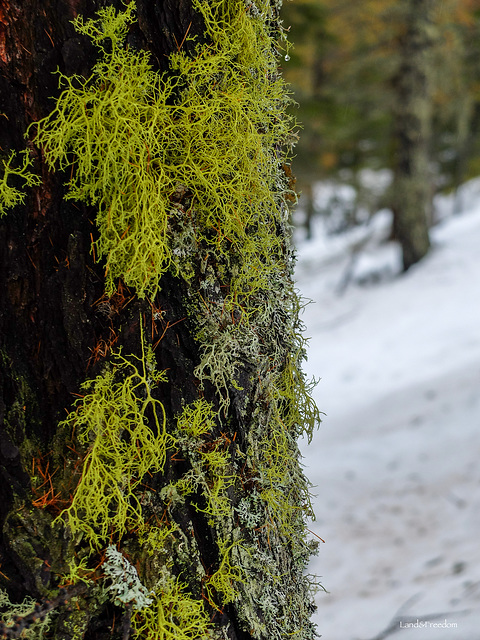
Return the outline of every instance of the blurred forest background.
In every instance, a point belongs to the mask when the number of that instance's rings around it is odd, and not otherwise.
[[[432,198],[440,191],[455,191],[461,183],[480,173],[480,0],[295,0],[284,4],[283,19],[293,46],[285,57],[284,73],[300,106],[294,112],[302,127],[293,166],[301,196],[302,222],[310,235],[312,216],[323,215],[330,233],[339,233],[353,225],[368,224],[369,215],[380,209],[387,208],[393,212],[392,239],[399,240],[403,253],[403,268],[407,269],[427,253],[429,246],[428,229],[437,221]],[[317,183],[329,184],[328,197],[314,198]]]

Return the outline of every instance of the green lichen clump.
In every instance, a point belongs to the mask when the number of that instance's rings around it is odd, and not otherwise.
[[[233,558],[234,551],[241,541],[237,538],[222,537],[224,531],[233,532],[233,518],[235,514],[232,501],[232,497],[240,482],[240,478],[237,467],[231,462],[231,441],[222,433],[218,438],[214,435],[217,425],[215,412],[210,404],[202,399],[186,407],[177,420],[176,444],[191,467],[176,483],[175,488],[183,496],[190,496],[190,502],[195,510],[206,515],[209,524],[216,533],[216,543],[218,554],[218,567],[203,580],[208,601],[217,609],[216,600],[222,605],[228,604],[236,600],[239,594],[237,585],[244,582],[246,578],[242,569]],[[202,500],[193,498],[200,495]]]
[[[19,154],[22,158],[20,166],[14,166],[18,163],[15,162],[17,156],[16,152],[12,151],[7,159],[0,159],[0,218],[5,215],[8,209],[12,208],[18,204],[23,204],[25,201],[26,194],[19,186],[20,182],[23,183],[22,188],[37,186],[41,183],[41,178],[30,170],[33,163],[28,150],[23,150]],[[17,181],[17,186],[12,183],[12,179]]]
[[[215,252],[226,254],[237,249],[249,254],[249,269],[240,270],[233,290],[240,295],[267,285],[265,256],[277,254],[280,242],[274,231],[275,215],[285,187],[279,185],[277,147],[286,140],[291,126],[282,115],[286,104],[285,87],[277,73],[275,57],[271,55],[272,41],[264,20],[250,16],[241,0],[193,1],[204,18],[208,45],[198,45],[194,59],[181,52],[170,55],[170,73],[161,75],[152,70],[147,53],[124,47],[128,26],[135,20],[133,1],[122,14],[109,7],[99,10],[97,20],[75,19],[75,29],[91,38],[101,56],[88,80],[60,75],[60,84],[65,87],[51,115],[36,124],[36,143],[43,147],[47,164],[64,170],[74,166],[66,197],[97,205],[98,253],[107,259],[107,293],[113,293],[117,277],[134,287],[140,297],[156,294],[162,273],[172,264],[177,265],[168,221],[174,216],[172,200],[180,185],[188,189],[195,208],[199,237],[210,244]]]
[[[232,512],[231,501],[228,496],[227,489],[235,484],[236,476],[230,468],[230,452],[225,436],[212,439],[212,431],[216,426],[215,415],[210,404],[203,400],[199,400],[191,406],[187,406],[177,421],[177,429],[176,444],[188,459],[192,468],[177,482],[176,487],[181,495],[191,495],[200,490],[205,502],[204,506],[194,504],[195,508],[209,516],[209,521],[213,526],[215,522],[213,518],[228,515]]]
[[[86,381],[82,386],[85,396],[77,401],[77,406],[60,426],[67,426],[76,429],[78,441],[88,448],[83,464],[82,476],[75,492],[72,503],[62,514],[67,521],[72,534],[82,533],[86,535],[91,545],[99,547],[113,534],[120,537],[129,529],[140,528],[144,525],[141,506],[136,490],[147,473],[156,473],[163,469],[166,459],[166,452],[172,445],[173,441],[166,431],[165,411],[162,404],[152,396],[152,388],[166,380],[165,372],[157,371],[152,349],[145,346],[142,339],[142,358],[132,355],[127,358],[117,353],[110,368],[93,380]]]
[[[188,591],[185,584],[171,578],[166,578],[158,585],[152,604],[134,616],[133,621],[134,636],[143,640],[197,640],[211,638],[210,631],[212,627],[202,601],[193,597]]]

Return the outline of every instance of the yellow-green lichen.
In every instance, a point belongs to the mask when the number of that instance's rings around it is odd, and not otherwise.
[[[37,186],[41,183],[41,178],[30,170],[33,163],[28,150],[23,150],[18,154],[22,157],[20,166],[16,161],[17,153],[12,151],[7,159],[0,159],[0,218],[5,215],[8,209],[12,208],[18,204],[24,204],[26,195],[19,186],[20,182],[24,183],[21,188]],[[12,184],[15,179],[18,185]]]
[[[85,396],[63,424],[75,428],[86,453],[82,477],[70,507],[62,514],[73,533],[82,534],[90,544],[90,559],[113,534],[119,542],[123,534],[135,531],[147,552],[148,576],[161,569],[164,577],[153,587],[153,603],[133,615],[134,636],[145,640],[208,638],[212,632],[199,590],[215,609],[231,603],[240,626],[256,638],[278,640],[293,636],[306,640],[314,636],[309,616],[310,586],[303,573],[310,551],[305,532],[305,519],[311,512],[307,482],[301,470],[296,439],[303,431],[310,437],[319,415],[300,367],[305,351],[298,318],[300,304],[291,280],[292,261],[285,198],[287,188],[281,167],[292,124],[284,112],[289,99],[277,69],[278,21],[268,0],[250,4],[241,0],[192,0],[205,25],[205,43],[197,43],[194,56],[179,51],[171,55],[168,73],[155,73],[146,52],[129,49],[125,43],[129,26],[134,20],[134,3],[118,14],[111,6],[100,10],[94,20],[77,19],[74,26],[98,47],[101,55],[89,79],[59,76],[63,90],[51,115],[36,124],[36,138],[50,166],[69,171],[67,196],[97,207],[98,253],[106,259],[106,292],[112,294],[120,277],[142,297],[155,295],[167,268],[190,283],[189,314],[195,328],[199,354],[194,373],[207,396],[213,386],[215,407],[201,398],[183,410],[171,435],[167,434],[163,406],[150,394],[154,385],[166,379],[155,368],[152,352],[142,343],[142,358],[117,354],[102,375],[84,384]],[[169,448],[180,450],[183,474],[156,494],[138,495],[143,474],[162,471]],[[210,566],[205,566],[194,535],[178,515],[185,505],[196,510],[210,537]],[[236,420],[242,443],[235,442]]]
[[[122,14],[109,7],[99,10],[97,20],[75,19],[76,30],[89,36],[102,54],[89,80],[61,75],[59,80],[64,89],[50,115],[36,124],[36,143],[43,147],[47,164],[64,169],[73,166],[67,197],[97,205],[98,253],[107,258],[106,292],[112,293],[119,276],[142,297],[158,291],[160,278],[173,259],[169,231],[173,197],[180,184],[187,190],[196,213],[199,237],[221,255],[239,249],[249,255],[248,268],[240,268],[232,290],[232,298],[268,286],[268,273],[272,273],[281,242],[275,231],[275,212],[279,207],[284,188],[278,186],[279,162],[276,149],[288,136],[289,124],[283,115],[286,99],[285,87],[277,72],[272,40],[264,21],[250,16],[241,0],[194,1],[194,5],[204,18],[208,44],[199,45],[193,59],[182,52],[171,54],[169,74],[154,73],[145,52],[125,48],[128,25],[134,21],[134,2],[130,3]]]
[[[143,525],[142,509],[136,490],[147,472],[152,473],[162,470],[166,460],[166,452],[173,444],[173,439],[166,432],[165,414],[163,405],[151,395],[153,387],[166,380],[165,373],[157,370],[152,349],[144,345],[142,337],[142,357],[131,355],[126,359],[119,351],[115,356],[109,370],[82,385],[85,396],[77,401],[77,406],[62,424],[76,428],[78,441],[88,448],[83,464],[82,477],[74,494],[71,506],[61,514],[73,534],[84,533],[92,546],[99,546],[113,534],[119,538],[129,529],[137,529]]]
[[[310,395],[310,388],[298,366],[298,358],[290,356],[283,371],[278,375],[271,378],[265,391],[270,413],[270,420],[264,432],[260,452],[258,470],[261,490],[260,495],[268,507],[269,513],[274,516],[271,520],[272,526],[279,527],[283,534],[294,539],[304,531],[303,515],[313,516],[308,483],[303,475],[299,463],[300,456],[296,439],[303,430],[311,439],[314,426],[320,422],[320,413]]]
[[[211,404],[200,398],[192,404],[185,407],[180,415],[177,419],[177,427],[180,432],[190,437],[197,438],[210,433],[216,426]]]
[[[234,471],[231,461],[230,441],[222,434],[218,438],[213,434],[216,427],[216,415],[211,405],[201,398],[185,408],[177,420],[176,441],[191,467],[177,482],[175,486],[181,494],[192,497],[200,492],[202,496],[202,504],[197,500],[191,502],[198,512],[206,514],[209,524],[216,533],[217,539],[218,566],[204,582],[205,594],[211,605],[218,609],[217,603],[224,605],[234,601],[238,595],[238,583],[246,579],[242,570],[232,557],[240,542],[232,539],[230,534],[223,538],[224,532],[233,530],[233,518],[235,514],[230,491],[238,481],[238,472]]]
[[[70,558],[67,562],[68,570],[62,574],[62,583],[67,585],[70,584],[75,584],[82,582],[88,584],[90,583],[93,572],[89,564],[89,556],[84,556],[83,558],[79,559],[75,557]]]
[[[238,584],[246,582],[246,575],[238,565],[233,558],[233,552],[239,546],[238,542],[230,542],[226,540],[219,540],[218,543],[220,562],[219,560],[219,567],[205,582],[205,588],[208,599],[213,603],[215,600],[215,595],[218,595],[222,604],[224,605],[235,601],[239,597]]]
[[[193,495],[200,489],[204,500],[204,506],[197,503],[192,504],[196,510],[206,514],[209,518],[210,524],[214,524],[214,519],[230,516],[233,512],[232,503],[227,490],[235,484],[236,475],[229,470],[231,455],[228,446],[228,442],[224,436],[213,437],[213,430],[216,426],[214,413],[211,405],[202,399],[186,407],[177,420],[177,429],[176,442],[190,463],[191,469],[178,480],[175,486],[181,495]]]
[[[175,523],[171,524],[167,523],[163,523],[161,527],[150,525],[140,528],[138,541],[140,545],[145,548],[148,554],[151,555],[164,550],[166,543],[177,530],[178,532],[178,525]]]
[[[211,625],[202,600],[190,595],[185,585],[179,580],[169,576],[162,581],[155,589],[155,594],[153,598],[153,603],[133,616],[132,625],[134,637],[143,640],[205,640],[212,637],[210,633]]]

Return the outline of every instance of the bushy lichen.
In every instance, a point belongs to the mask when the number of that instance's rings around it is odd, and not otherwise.
[[[152,604],[134,615],[132,622],[134,637],[144,640],[204,640],[211,638],[210,631],[212,627],[205,609],[203,601],[196,598],[189,594],[184,584],[177,579],[167,576],[156,586],[154,599]]]
[[[161,527],[153,525],[146,527],[140,528],[139,533],[139,542],[146,550],[149,555],[164,551],[167,540],[172,539],[172,537],[179,529],[176,523],[171,524],[163,523]],[[171,484],[166,487],[170,488]],[[169,502],[168,498],[165,502]]]
[[[305,519],[312,516],[308,482],[301,469],[297,438],[304,433],[310,440],[321,416],[310,395],[311,387],[300,368],[305,353],[299,317],[301,304],[293,288],[287,266],[289,257],[285,255],[283,272],[279,273],[269,289],[253,293],[247,302],[250,314],[237,323],[227,317],[221,289],[213,282],[204,288],[205,312],[196,316],[202,361],[196,370],[197,377],[214,383],[220,408],[216,418],[221,425],[228,424],[234,404],[237,418],[249,425],[246,432],[247,448],[242,450],[232,446],[235,462],[233,494],[237,496],[232,505],[241,522],[240,527],[231,512],[214,519],[215,530],[224,532],[222,543],[232,544],[229,565],[235,568],[235,574],[222,576],[235,594],[234,603],[240,618],[255,638],[271,638],[278,640],[294,635],[301,639],[314,638],[315,632],[310,621],[312,592],[317,588],[315,582],[303,575],[314,546],[308,541]],[[205,472],[197,453],[198,466],[204,471],[197,486],[206,481]],[[231,500],[232,488],[222,492],[226,500]],[[220,589],[217,594],[222,604],[225,597]],[[260,548],[265,558],[261,563],[258,556]],[[291,567],[285,575],[285,566]]]
[[[230,515],[232,511],[232,503],[227,491],[235,482],[236,476],[230,469],[230,453],[227,440],[224,436],[214,438],[212,431],[216,427],[215,416],[211,405],[203,400],[198,400],[191,406],[186,407],[177,421],[176,443],[190,463],[191,468],[176,484],[177,490],[183,495],[193,495],[200,489],[204,500],[204,506],[194,503],[194,507],[208,516],[210,524],[214,524],[214,518],[219,518]]]
[[[126,359],[119,351],[114,357],[111,368],[95,379],[86,381],[82,386],[85,396],[77,401],[77,408],[70,413],[63,424],[76,429],[78,440],[88,448],[83,464],[82,476],[74,495],[72,503],[61,515],[67,522],[72,534],[84,533],[92,546],[100,546],[113,534],[120,538],[127,530],[141,528],[143,524],[142,509],[136,489],[147,472],[154,473],[162,470],[166,460],[166,452],[174,441],[166,431],[165,412],[162,404],[152,396],[152,387],[166,381],[165,373],[157,370],[152,349],[145,345],[142,337],[142,357],[131,355]]]
[[[216,425],[215,418],[211,404],[200,398],[192,404],[185,407],[180,415],[177,419],[177,427],[180,433],[188,436],[187,442],[190,447],[191,438],[197,439],[212,432]]]
[[[210,526],[217,534],[216,544],[218,555],[218,566],[203,582],[208,601],[216,608],[234,601],[238,595],[236,584],[244,580],[243,571],[232,558],[232,553],[240,541],[222,537],[222,532],[226,529],[232,532],[234,512],[231,493],[232,488],[239,482],[238,473],[231,462],[230,442],[223,433],[216,438],[214,432],[217,426],[216,416],[210,404],[202,399],[186,407],[177,420],[176,442],[191,467],[175,485],[180,494],[190,496],[191,504],[197,511],[206,515]],[[200,503],[198,499],[199,495],[203,496]]]
[[[219,539],[217,543],[219,550],[219,567],[205,582],[206,593],[210,601],[215,602],[215,596],[219,597],[220,601],[223,605],[236,601],[239,595],[238,585],[246,582],[246,580],[251,579],[251,575],[247,577],[242,568],[234,557],[234,553],[240,542],[231,542],[226,539]]]
[[[196,209],[200,237],[217,252],[226,255],[235,247],[249,256],[249,269],[240,269],[231,296],[245,295],[268,285],[268,275],[276,262],[264,258],[278,254],[281,242],[274,231],[275,217],[284,188],[278,185],[279,164],[276,147],[286,140],[290,127],[282,115],[286,101],[284,84],[276,72],[276,61],[271,52],[273,44],[264,21],[249,16],[240,0],[193,1],[205,20],[207,44],[199,45],[193,59],[180,51],[170,56],[170,73],[161,75],[152,71],[147,53],[124,48],[128,25],[134,21],[134,2],[130,3],[122,14],[109,7],[99,10],[97,20],[75,19],[76,30],[90,37],[102,54],[89,79],[60,75],[60,84],[65,87],[52,113],[36,124],[36,143],[42,146],[49,166],[64,169],[74,166],[67,197],[97,205],[98,253],[107,259],[107,292],[113,293],[117,277],[136,289],[139,296],[152,295],[158,290],[160,277],[173,260],[168,225],[177,184],[186,185]]]
[[[7,209],[12,208],[18,204],[24,204],[26,195],[21,189],[28,187],[38,186],[41,182],[41,178],[31,171],[33,161],[28,150],[23,150],[18,155],[22,156],[21,164],[16,162],[17,153],[12,150],[7,159],[0,159],[0,218],[7,213]],[[23,183],[21,188],[19,183]]]

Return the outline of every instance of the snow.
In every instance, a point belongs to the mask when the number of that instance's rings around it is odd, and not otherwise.
[[[387,241],[391,214],[380,210],[368,224],[337,236],[326,236],[318,220],[313,241],[298,240],[297,282],[302,295],[314,301],[305,308],[303,319],[311,337],[305,369],[310,377],[322,378],[314,393],[319,408],[327,414],[311,445],[302,443],[306,473],[314,485],[316,520],[310,528],[325,540],[311,566],[329,593],[318,592],[316,620],[319,634],[326,640],[372,640],[394,635],[402,640],[472,640],[480,635],[480,336],[480,178],[465,184],[457,198],[437,198],[436,207],[441,222],[432,229],[432,250],[426,259],[402,275],[399,246]],[[451,214],[461,203],[461,215]],[[380,635],[391,624],[390,633]]]

